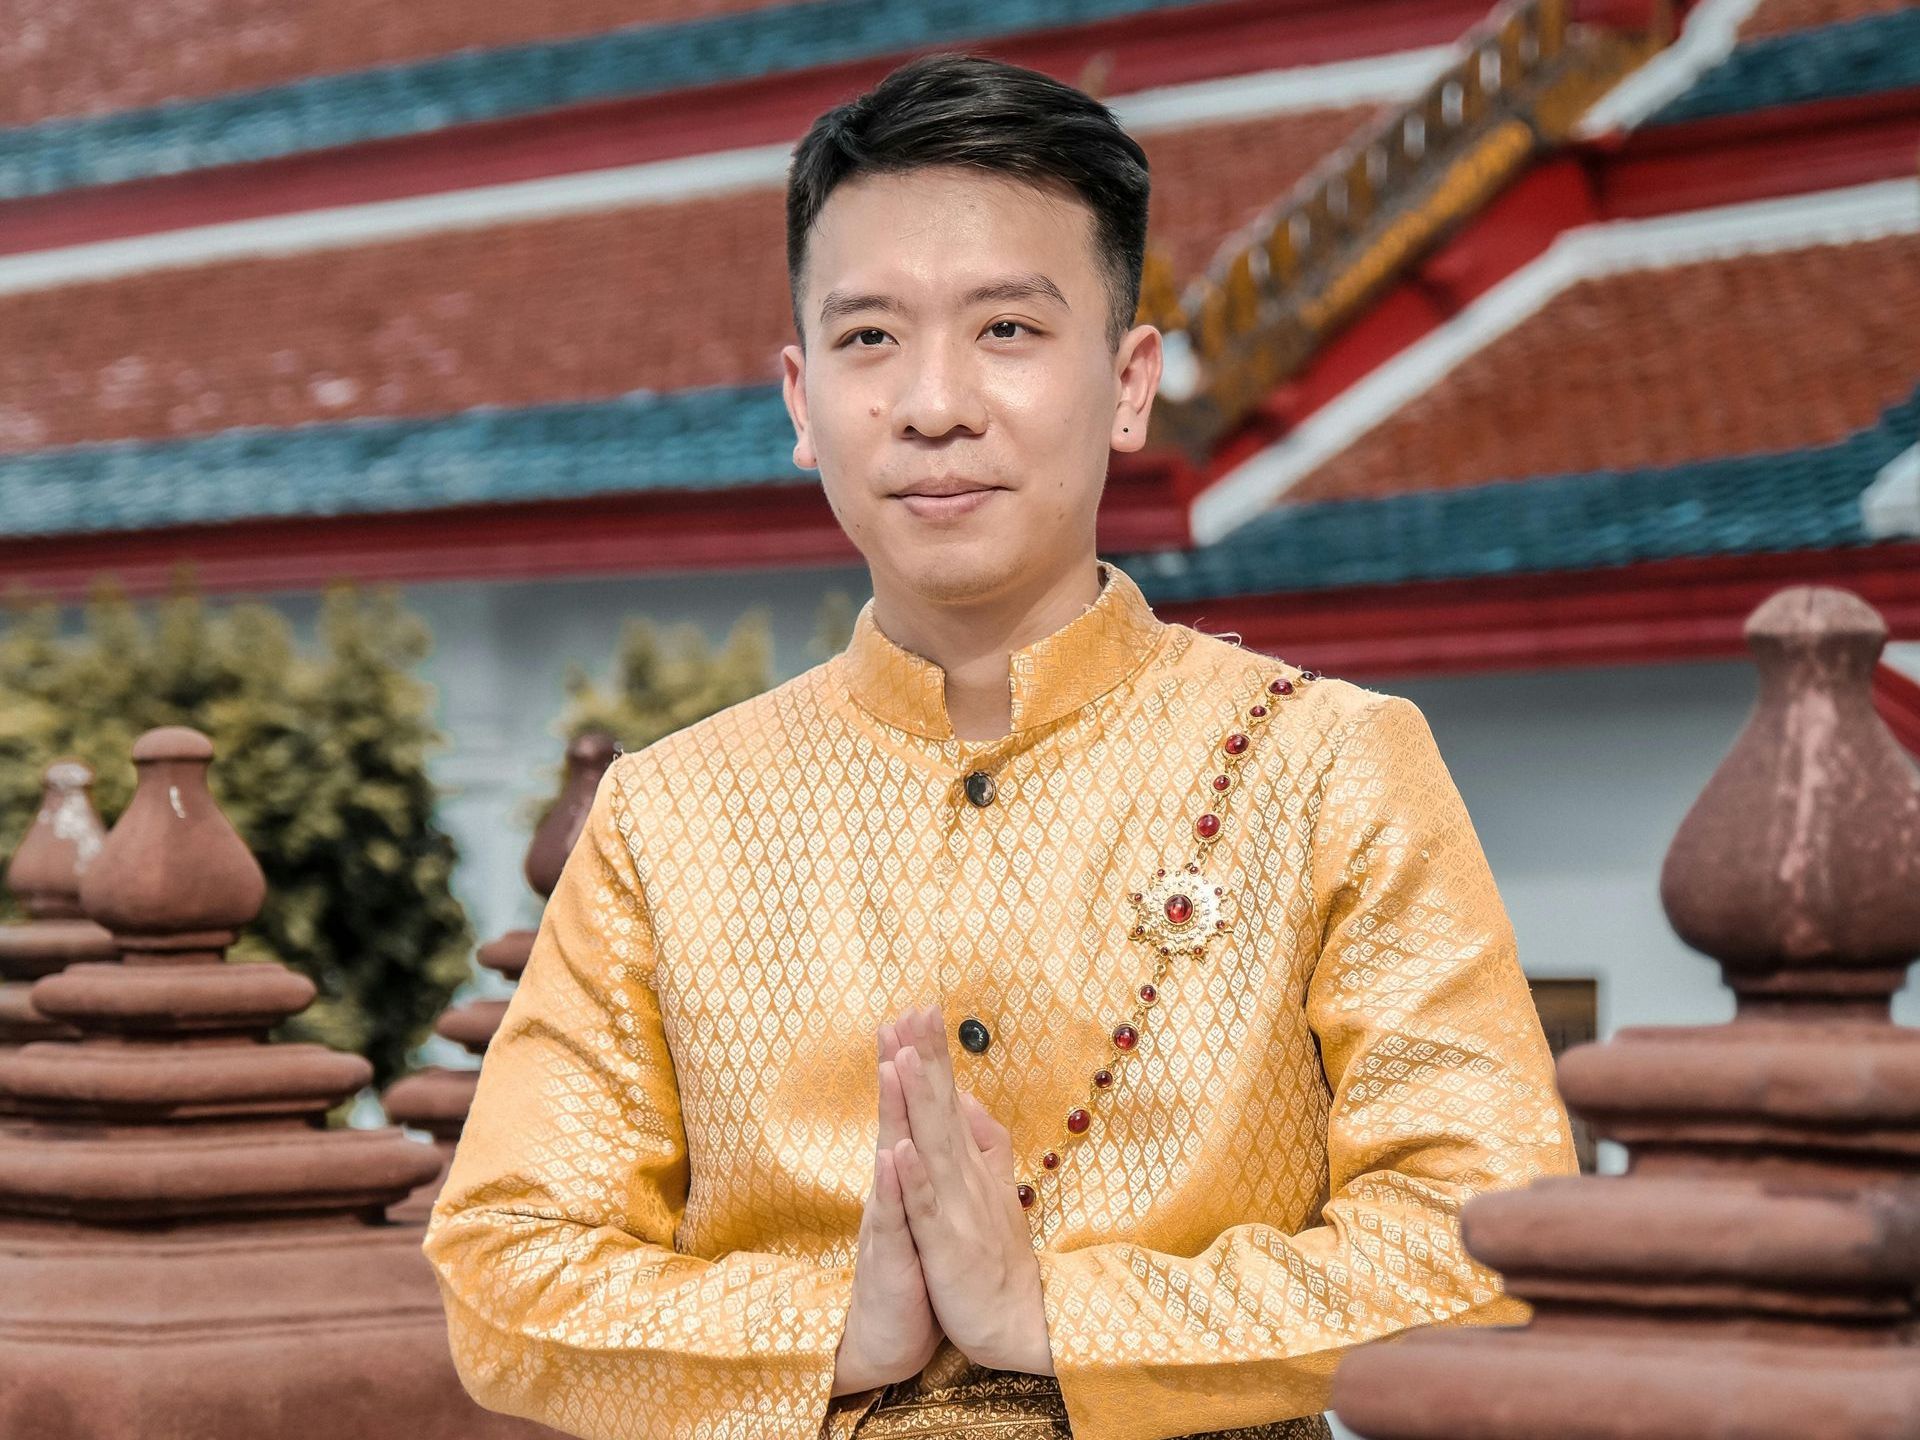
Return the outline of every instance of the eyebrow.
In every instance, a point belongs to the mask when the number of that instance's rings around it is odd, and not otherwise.
[[[1028,300],[1052,301],[1064,309],[1071,309],[1062,291],[1050,278],[1038,273],[1031,273],[984,284],[965,293],[960,300],[965,307],[990,301],[1013,302]],[[911,315],[910,307],[895,297],[878,293],[860,293],[834,290],[823,299],[820,310],[820,323],[824,325],[858,312],[875,311],[888,314]]]

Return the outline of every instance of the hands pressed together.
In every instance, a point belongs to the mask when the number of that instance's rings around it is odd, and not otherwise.
[[[1052,1374],[1039,1271],[1015,1189],[1010,1133],[954,1081],[943,1017],[933,1006],[909,1011],[878,1029],[878,1134],[873,1181],[860,1226],[850,1309],[836,1359],[833,1395],[851,1393],[910,1378],[926,1366],[943,1334],[974,1363],[991,1368]]]

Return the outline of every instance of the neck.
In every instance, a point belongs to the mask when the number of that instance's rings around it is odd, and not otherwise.
[[[1090,554],[1051,575],[1042,575],[978,602],[954,604],[932,602],[910,590],[874,575],[874,622],[888,639],[938,665],[945,672],[945,704],[954,735],[961,740],[994,740],[1011,731],[1010,654],[1047,637],[1076,618],[1097,600],[1101,586],[1095,558]]]

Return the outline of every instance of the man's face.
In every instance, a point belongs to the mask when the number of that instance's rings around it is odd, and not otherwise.
[[[1160,334],[1149,325],[1132,328],[1115,354],[1106,341],[1109,292],[1094,249],[1092,212],[1068,192],[1048,193],[996,175],[943,167],[851,180],[834,189],[816,221],[800,287],[807,348],[785,347],[785,399],[796,429],[795,464],[819,470],[829,504],[874,573],[876,587],[889,584],[936,603],[965,604],[1015,592],[1093,555],[1094,520],[1111,449],[1139,449],[1160,370]]]

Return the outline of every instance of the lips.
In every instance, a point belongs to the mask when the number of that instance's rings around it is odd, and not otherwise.
[[[999,488],[981,483],[957,479],[922,481],[897,494],[897,498],[919,497],[941,499]]]
[[[930,520],[947,520],[956,519],[971,513],[989,501],[992,496],[1000,492],[1000,487],[986,486],[968,482],[951,481],[947,482],[926,482],[896,496],[915,517]]]

